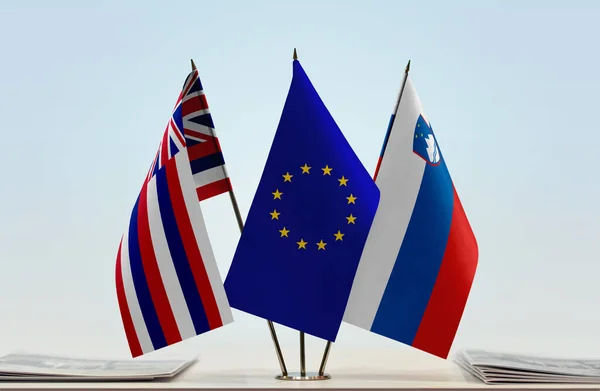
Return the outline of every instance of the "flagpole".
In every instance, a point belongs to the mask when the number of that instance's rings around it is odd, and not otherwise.
[[[305,333],[301,330],[299,335],[300,337],[300,376],[301,378],[306,377],[305,351]],[[296,48],[294,48],[293,55],[293,59],[294,61],[298,59]]]
[[[268,325],[272,340],[275,347],[276,354],[280,365],[281,371],[283,376],[287,376],[288,374],[286,366],[276,332],[273,322],[271,320],[267,320]],[[244,225],[236,198],[234,193],[232,187],[230,187],[229,194],[239,228],[241,233],[243,230]]]
[[[324,376],[325,372],[325,368],[327,363],[328,358],[331,347],[332,342],[331,341],[327,341],[327,342],[323,355],[319,369],[319,373],[318,371],[319,376]]]
[[[306,377],[305,358],[305,333],[300,330],[300,378]],[[322,358],[318,373],[318,377],[325,379],[330,377],[325,376],[325,368],[328,358],[331,347],[331,341],[327,341],[327,342]],[[298,60],[297,50],[294,47],[293,56],[293,60]]]
[[[306,374],[305,351],[305,333],[301,331],[300,334],[300,376],[305,378]]]
[[[274,344],[277,357],[281,368],[282,376],[287,376],[288,374],[282,352],[274,326],[272,321],[268,320],[267,321],[272,340]],[[229,191],[228,191],[234,212],[238,225],[241,234],[242,230],[243,232],[244,224],[240,210],[231,184],[229,184]],[[209,127],[210,132],[215,144],[217,144],[216,134],[213,129]],[[229,178],[225,165],[221,165],[225,178]],[[198,70],[197,69],[192,58],[191,63],[192,71]],[[218,145],[215,145],[218,151],[220,148]]]
[[[404,77],[397,99],[392,115],[390,119],[384,140],[378,163],[377,164],[374,175],[373,180],[376,180],[379,170],[389,139],[391,131],[395,118],[407,80],[411,61],[409,60],[406,66],[405,71]]]

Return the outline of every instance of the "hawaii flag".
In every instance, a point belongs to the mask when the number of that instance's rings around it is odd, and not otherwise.
[[[478,263],[478,248],[476,240],[451,178],[432,126],[425,116],[415,89],[408,76],[397,112],[393,114],[388,139],[377,168],[376,181],[381,193],[379,206],[363,252],[344,317],[344,321],[443,358],[447,358],[464,310]]]
[[[220,327],[233,321],[232,313],[227,299],[205,225],[199,201],[224,193],[231,189],[220,147],[214,132],[211,116],[197,70],[193,69],[187,78],[162,138],[156,156],[144,181],[119,247],[116,262],[116,282],[117,296],[125,332],[132,356],[139,356]]]

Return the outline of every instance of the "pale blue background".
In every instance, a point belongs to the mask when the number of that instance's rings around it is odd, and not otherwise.
[[[479,242],[480,262],[472,292],[454,348],[477,347],[600,357],[599,206],[600,187],[597,172],[599,133],[598,123],[600,4],[590,1],[502,1],[443,2],[425,1],[178,1],[110,2],[52,1],[2,1],[0,7],[0,119],[2,179],[0,197],[0,352],[18,349],[86,355],[107,352],[115,356],[129,356],[115,297],[114,268],[118,242],[193,57],[198,65],[243,214],[248,211],[290,84],[292,51],[296,46],[303,65],[343,132],[372,173],[407,60],[412,59],[412,78],[441,144],[452,175]],[[234,311],[235,324],[176,346],[172,351],[204,351],[229,342],[246,346],[262,345],[271,353],[265,321]],[[223,277],[226,273],[239,236],[227,195],[206,202],[203,209]],[[335,346],[408,348],[345,324]],[[297,333],[279,328],[285,349],[296,349]]]

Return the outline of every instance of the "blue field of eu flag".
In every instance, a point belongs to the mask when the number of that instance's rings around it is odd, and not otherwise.
[[[294,59],[292,82],[264,170],[255,195],[225,283],[225,287],[231,307],[330,341],[335,341],[341,323],[361,254],[379,202],[379,190],[345,138],[317,93],[298,61]]]

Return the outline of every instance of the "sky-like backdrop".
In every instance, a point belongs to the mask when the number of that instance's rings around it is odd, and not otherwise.
[[[592,1],[245,1],[0,1],[0,6],[0,168],[0,351],[24,350],[62,353],[129,355],[115,295],[114,270],[119,240],[193,58],[199,70],[242,214],[246,215],[262,171],[291,81],[293,48],[320,95],[364,165],[373,173],[407,60],[411,60],[411,77],[431,122],[479,244],[479,268],[453,349],[480,347],[518,351],[597,356],[600,349],[600,255],[600,176],[597,168],[600,133],[597,119],[600,85],[598,41],[600,34],[600,3]],[[192,351],[232,344],[271,348],[265,321],[234,310],[235,323],[172,348]],[[203,211],[222,277],[226,275],[240,234],[226,194],[203,203]],[[409,349],[399,344],[344,323],[336,345]],[[297,332],[279,328],[284,347],[297,349]],[[323,345],[311,339],[308,346]]]

